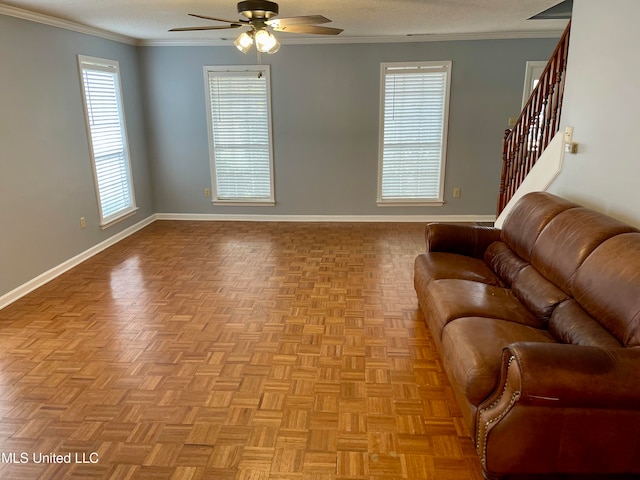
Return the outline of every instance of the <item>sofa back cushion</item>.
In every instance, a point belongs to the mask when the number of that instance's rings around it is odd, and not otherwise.
[[[500,279],[506,286],[511,286],[518,273],[529,264],[513,252],[507,244],[501,241],[495,241],[486,248],[484,256],[484,261],[490,268]]]
[[[636,231],[633,227],[600,213],[581,207],[561,212],[551,219],[540,233],[536,241],[531,254],[531,263],[541,274],[567,293],[571,294],[571,283],[578,268],[597,246],[607,239],[619,234]]]
[[[624,346],[631,347],[640,346],[640,233],[628,233],[615,236],[605,241],[588,256],[576,272],[572,288],[573,296],[583,309],[619,340]]]
[[[549,331],[559,342],[563,343],[597,347],[605,349],[621,348],[622,344],[600,324],[586,313],[574,299],[570,299],[555,307],[548,326]]]
[[[547,224],[561,212],[578,206],[569,201],[545,192],[532,192],[522,197],[507,216],[502,227],[501,240],[505,243],[520,257],[526,261],[530,261],[533,248],[537,238]]]
[[[512,285],[512,292],[518,299],[543,325],[548,322],[555,307],[560,303],[568,299],[567,294],[541,275],[532,265],[528,265],[519,272]]]

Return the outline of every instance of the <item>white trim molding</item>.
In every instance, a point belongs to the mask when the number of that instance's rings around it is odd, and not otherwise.
[[[391,36],[344,36],[334,37],[326,36],[285,38],[279,39],[283,45],[334,44],[400,43],[469,40],[518,39],[553,38],[560,38],[564,32],[560,30],[536,30],[529,31],[461,33]],[[7,5],[0,4],[0,14],[48,25],[136,46],[233,46],[233,38],[205,39],[200,40],[190,39],[141,39],[120,34],[75,22]]]
[[[495,215],[288,215],[236,214],[192,214],[170,213],[156,213],[156,220],[194,221],[236,221],[259,222],[305,222],[356,223],[413,223],[445,222],[450,223],[493,223],[496,219]]]
[[[338,44],[403,43],[457,41],[480,40],[498,40],[560,38],[564,32],[559,30],[541,30],[535,31],[491,32],[411,35],[385,36],[325,36],[307,37],[303,36],[295,37],[279,38],[282,45]],[[138,41],[138,46],[232,46],[235,38],[199,39],[156,39]]]
[[[97,254],[120,241],[156,221],[156,215],[152,215],[133,225],[98,244],[90,248],[55,267],[41,274],[4,295],[0,296],[0,309],[5,307],[52,280]]]
[[[525,73],[522,103],[523,110],[534,88],[534,81],[538,79],[543,72],[548,62],[549,61],[526,61]]]
[[[0,4],[0,14],[64,29],[94,36],[131,45],[138,45],[141,43],[137,39],[105,30],[71,21],[11,6]]]
[[[492,215],[352,215],[265,215],[195,214],[160,213],[154,214],[96,245],[41,274],[0,297],[0,310],[61,275],[97,254],[119,242],[156,221],[164,220],[181,221],[205,221],[284,222],[367,223],[399,223],[462,222],[467,223],[471,222],[492,223],[497,219]]]

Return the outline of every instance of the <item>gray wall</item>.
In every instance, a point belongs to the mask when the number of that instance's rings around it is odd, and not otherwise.
[[[141,53],[147,126],[156,212],[167,213],[300,215],[494,215],[501,165],[501,142],[509,117],[519,115],[526,60],[548,60],[558,39],[522,39],[412,43],[317,45],[283,45],[278,55],[262,57],[263,63],[271,64],[276,207],[247,207],[213,206],[203,193],[204,188],[211,187],[203,71],[205,65],[256,64],[255,52],[244,56],[232,47],[146,47]],[[445,193],[446,204],[441,207],[376,207],[378,151],[380,62],[453,60],[453,67]],[[452,199],[453,187],[462,187],[462,198]]]
[[[138,70],[138,52],[135,47],[61,29],[0,15],[0,296],[154,213],[147,159],[147,149]],[[77,62],[78,53],[120,61],[125,108],[137,202],[140,209],[136,215],[103,231],[99,227],[98,210],[90,161]],[[88,228],[81,230],[79,220],[84,215]]]
[[[202,191],[211,184],[206,123],[203,66],[257,62],[255,55],[244,56],[231,47],[137,47],[45,25],[0,15],[0,297],[156,212],[177,213],[253,213],[275,215],[493,214],[500,168],[500,142],[507,118],[519,112],[525,60],[545,60],[555,46],[556,39],[380,44],[284,45],[278,55],[262,57],[272,65],[272,82],[276,196],[276,207],[213,207]],[[380,62],[452,59],[453,69],[446,190],[447,204],[443,207],[376,207]],[[126,115],[138,214],[102,231],[100,227],[81,99],[77,62],[78,53],[120,61]],[[462,187],[462,199],[451,199],[452,188]],[[80,229],[79,217],[86,217],[87,229]]]

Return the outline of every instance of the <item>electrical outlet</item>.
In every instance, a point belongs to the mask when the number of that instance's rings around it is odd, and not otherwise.
[[[207,198],[211,196],[211,192],[209,188],[205,188],[204,190],[204,194]]]
[[[80,217],[80,225],[81,229],[85,229],[86,227],[86,222],[85,217]]]
[[[565,153],[573,154],[577,154],[578,152],[578,144],[576,143],[565,143],[564,146]]]
[[[568,126],[565,128],[564,137],[564,142],[567,143],[572,143],[573,141],[573,130],[574,130],[572,126]]]
[[[460,198],[461,196],[461,188],[459,187],[457,187],[453,189],[453,197],[456,198]]]

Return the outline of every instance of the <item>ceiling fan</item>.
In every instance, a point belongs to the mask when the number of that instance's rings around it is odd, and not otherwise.
[[[344,30],[336,28],[318,25],[328,23],[332,21],[321,15],[313,15],[281,18],[275,19],[279,12],[278,3],[264,0],[247,0],[237,3],[237,12],[245,17],[235,21],[203,15],[189,14],[191,16],[208,20],[227,23],[229,25],[217,26],[187,27],[174,28],[168,31],[176,32],[182,31],[217,30],[250,27],[250,30],[243,32],[234,42],[235,46],[243,53],[247,53],[255,41],[257,51],[271,54],[277,52],[280,46],[278,39],[268,29],[281,32],[307,34],[336,35]]]

